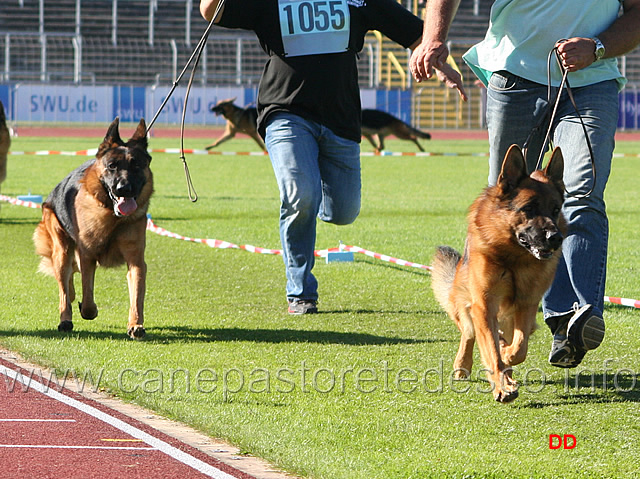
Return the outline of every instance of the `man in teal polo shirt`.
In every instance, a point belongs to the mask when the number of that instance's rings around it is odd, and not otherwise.
[[[626,83],[614,58],[630,51],[640,43],[640,0],[541,0],[534,2],[523,0],[496,0],[492,6],[489,27],[484,40],[470,49],[463,58],[487,88],[487,122],[490,142],[489,185],[496,183],[506,151],[513,143],[527,148],[529,170],[535,169],[549,127],[548,119],[562,79],[562,73],[553,56],[549,59],[549,54],[556,46],[563,68],[567,70],[579,116],[566,91],[562,91],[557,112],[550,127],[550,141],[562,149],[565,160],[564,180],[567,191],[563,211],[569,225],[569,232],[563,243],[563,253],[554,282],[543,298],[544,319],[554,335],[549,361],[552,365],[566,368],[577,367],[587,351],[597,348],[604,338],[605,327],[603,315],[608,236],[608,223],[604,200],[604,191],[610,173],[618,115],[618,93]],[[460,0],[429,0],[422,42],[412,56],[410,67],[417,81],[429,78],[435,68],[440,66],[448,54],[445,42],[450,24]],[[552,88],[550,102],[548,98],[548,71]],[[586,139],[587,135],[592,148],[592,156]]]

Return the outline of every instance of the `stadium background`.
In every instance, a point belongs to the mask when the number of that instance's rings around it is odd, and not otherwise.
[[[0,97],[13,124],[38,125],[53,123],[105,123],[118,116],[125,122],[153,116],[186,63],[206,27],[206,22],[200,17],[198,0],[3,0],[0,4]],[[419,84],[414,83],[408,73],[409,52],[373,32],[369,34],[359,58],[359,77],[364,107],[383,109],[420,128],[437,129],[483,129],[484,90],[474,83],[475,78],[460,57],[468,48],[482,38],[488,24],[492,0],[462,0],[450,32],[450,51],[463,76],[470,99],[466,104],[435,80]],[[209,111],[210,105],[221,99],[235,97],[240,106],[255,102],[257,86],[266,57],[252,33],[214,27],[207,43],[187,107],[186,122],[193,125],[222,125],[222,120]],[[639,129],[640,48],[620,59],[621,68],[630,83],[620,95],[621,109],[619,126],[622,131]],[[158,119],[158,124],[174,124],[180,121],[186,84],[185,77]],[[421,16],[425,0],[401,0],[404,6]]]

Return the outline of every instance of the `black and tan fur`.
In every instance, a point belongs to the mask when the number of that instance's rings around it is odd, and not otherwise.
[[[72,304],[75,298],[73,274],[79,270],[82,281],[82,301],[79,305],[81,316],[85,319],[93,319],[99,314],[94,299],[94,279],[96,266],[113,267],[126,263],[130,302],[128,325],[128,336],[141,339],[145,334],[143,312],[147,267],[144,259],[147,212],[153,189],[153,178],[149,166],[151,158],[147,151],[146,123],[142,119],[133,135],[126,144],[119,136],[119,121],[117,117],[109,128],[95,158],[80,166],[55,187],[43,204],[42,219],[33,236],[37,254],[41,255],[40,271],[55,277],[59,285],[59,308],[60,316],[59,331],[73,330],[72,315]]]
[[[234,98],[219,101],[215,106],[211,107],[211,111],[217,116],[222,115],[226,120],[225,130],[222,136],[205,148],[208,150],[215,148],[224,142],[234,138],[237,133],[243,133],[248,135],[253,138],[263,151],[266,151],[266,147],[257,130],[257,109],[254,107],[241,108],[234,104],[235,98]]]
[[[400,139],[411,141],[417,146],[420,151],[425,151],[418,141],[418,138],[423,139],[431,139],[431,134],[419,130],[411,126],[387,112],[373,109],[362,109],[362,134],[371,144],[378,154],[385,148],[384,143],[385,137],[392,135]],[[373,139],[377,137],[377,142]]]
[[[563,203],[563,159],[560,149],[556,148],[547,167],[528,175],[521,149],[514,145],[509,150],[505,157],[497,185],[487,188],[471,205],[468,216],[468,231],[464,256],[449,247],[439,247],[432,264],[432,286],[436,297],[461,332],[460,346],[454,363],[454,373],[457,378],[468,377],[472,369],[474,343],[477,342],[482,360],[496,400],[500,402],[510,402],[518,396],[518,385],[512,377],[511,367],[523,362],[526,358],[529,337],[536,327],[536,314],[543,294],[552,283],[561,251],[561,245],[567,225],[560,211]]]

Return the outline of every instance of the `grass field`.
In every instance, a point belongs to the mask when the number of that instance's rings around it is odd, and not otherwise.
[[[544,325],[532,338],[527,361],[515,369],[522,384],[520,397],[510,405],[495,404],[478,365],[470,381],[452,382],[450,373],[460,335],[434,300],[427,271],[397,266],[357,254],[354,263],[316,263],[321,314],[294,318],[286,313],[282,257],[218,249],[147,233],[148,285],[145,308],[147,339],[137,342],[126,338],[128,296],[124,269],[98,270],[95,296],[101,313],[94,322],[76,318],[73,334],[58,334],[57,289],[54,279],[39,275],[31,239],[40,211],[2,203],[0,213],[0,344],[39,364],[56,369],[58,376],[92,376],[93,385],[237,445],[246,453],[257,455],[292,473],[315,478],[638,478],[640,462],[639,310],[609,304],[606,308],[607,336],[601,348],[589,353],[577,371],[553,368],[546,362],[551,337]],[[363,208],[359,219],[348,227],[319,224],[317,249],[337,246],[339,241],[427,265],[437,244],[463,247],[466,209],[486,182],[486,158],[469,154],[488,151],[486,141],[431,141],[429,151],[460,153],[451,157],[363,157]],[[269,248],[280,248],[277,223],[279,204],[275,182],[267,156],[187,156],[199,202],[189,203],[179,155],[155,154],[151,162],[157,187],[150,211],[157,225],[185,236],[217,239]],[[611,233],[607,295],[640,298],[640,236],[637,231],[639,158],[616,158],[607,197]],[[45,195],[84,157],[12,155],[2,193],[11,197],[30,192]],[[14,138],[12,151],[75,150],[97,147],[100,138]],[[574,449],[549,449],[551,434],[575,436]],[[256,150],[252,140],[242,139],[225,144],[222,150]],[[176,148],[179,142],[152,138],[151,148]],[[639,143],[619,143],[617,153],[637,153]],[[389,140],[389,150],[412,149],[408,143]],[[189,141],[186,147],[202,148],[206,142]]]

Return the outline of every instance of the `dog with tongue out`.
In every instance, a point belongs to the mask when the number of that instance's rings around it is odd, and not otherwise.
[[[42,256],[39,271],[55,276],[59,284],[60,298],[59,308],[60,314],[59,332],[72,331],[72,304],[75,298],[73,274],[79,270],[82,280],[82,300],[79,304],[80,314],[85,319],[93,319],[99,314],[94,299],[94,278],[97,265],[111,267],[126,264],[128,269],[127,277],[130,296],[128,335],[136,340],[145,336],[143,311],[146,277],[146,264],[144,259],[147,212],[153,189],[153,177],[149,166],[152,159],[147,150],[148,144],[144,119],[140,121],[132,137],[125,143],[119,135],[119,121],[117,117],[110,126],[104,139],[99,147],[95,158],[86,162],[73,171],[54,188],[43,204],[41,221],[34,234],[35,251]]]

